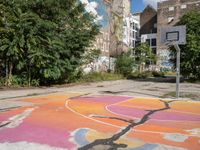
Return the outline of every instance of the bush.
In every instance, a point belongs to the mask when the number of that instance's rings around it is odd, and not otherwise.
[[[25,86],[23,87],[28,86],[29,86],[28,80],[26,76],[24,75],[13,75],[12,77],[12,81],[11,82],[12,86],[16,87],[21,86]],[[39,86],[39,80],[35,79],[33,79],[32,81],[31,79],[30,85],[33,86]]]
[[[145,79],[153,76],[151,71],[146,71],[141,73],[139,72],[135,72],[131,74],[126,78],[129,79]]]
[[[152,73],[153,77],[164,77],[166,75],[162,72],[153,71]]]
[[[0,78],[0,86],[4,86],[5,82],[5,78],[1,77]]]
[[[89,82],[102,81],[117,80],[123,79],[123,76],[119,74],[110,73],[100,72],[92,72],[87,74],[86,74],[81,77],[78,81],[79,82]]]
[[[131,76],[132,70],[133,72],[134,62],[132,57],[131,57],[127,54],[123,54],[117,58],[115,64],[115,71],[116,73],[121,74],[125,77],[128,77],[130,74]]]

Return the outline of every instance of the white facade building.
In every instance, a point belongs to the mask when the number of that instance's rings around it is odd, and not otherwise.
[[[139,38],[140,22],[139,17],[131,15],[129,16],[124,18],[124,22],[123,31],[124,31],[123,36],[123,42],[126,46],[130,48],[134,48],[136,46],[136,42],[140,39]]]

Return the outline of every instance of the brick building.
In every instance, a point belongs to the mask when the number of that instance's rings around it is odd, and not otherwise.
[[[140,26],[141,26],[140,30],[140,34],[144,34],[157,33],[156,22],[157,24],[157,12],[152,6],[148,5],[143,11],[144,12],[140,13]]]
[[[164,46],[160,44],[160,31],[161,27],[169,26],[173,26],[179,21],[180,17],[184,15],[186,13],[192,10],[200,10],[200,0],[169,0],[161,2],[158,3],[157,16],[157,55],[159,59],[158,58],[157,66],[158,64],[160,68],[170,68],[172,65],[169,60],[169,52],[168,47]]]

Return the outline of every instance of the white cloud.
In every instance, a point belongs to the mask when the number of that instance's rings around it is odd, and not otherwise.
[[[103,18],[103,17],[98,15],[98,11],[97,13],[96,8],[98,7],[98,3],[94,2],[90,2],[87,0],[80,0],[83,5],[84,3],[86,11],[93,14],[95,17],[96,15],[96,21],[104,19]]]
[[[166,0],[143,0],[143,2],[145,6],[150,5],[154,7],[156,10],[157,8],[157,3],[160,2],[165,1]]]
[[[93,8],[97,8],[98,5],[97,2],[90,2],[90,4]]]

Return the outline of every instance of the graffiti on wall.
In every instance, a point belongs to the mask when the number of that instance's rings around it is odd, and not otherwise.
[[[110,59],[109,61],[109,57],[105,56],[102,56],[100,57],[96,60],[95,61],[90,63],[85,66],[84,65],[84,70],[82,70],[86,73],[88,73],[94,71],[105,71],[105,72],[109,70],[110,68],[110,70],[114,70],[115,62],[115,58],[110,58]]]
[[[166,49],[165,50],[161,50],[160,52],[160,56],[161,62],[160,66],[162,70],[172,70],[173,68],[173,64],[170,60],[170,51]]]

